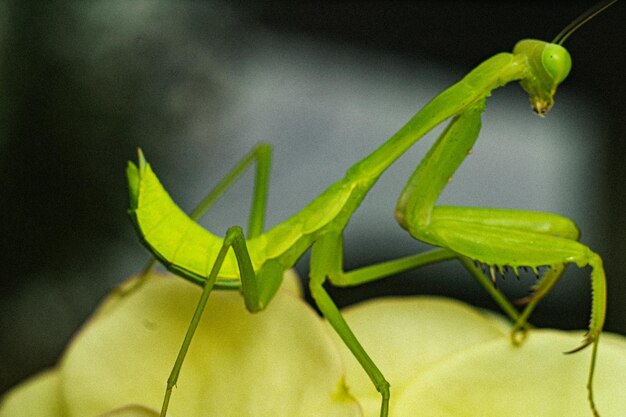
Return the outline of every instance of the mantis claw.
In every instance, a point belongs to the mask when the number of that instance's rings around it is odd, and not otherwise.
[[[526,340],[528,333],[528,328],[525,326],[514,326],[510,333],[511,341],[514,346],[519,346]]]
[[[572,354],[580,351],[584,349],[596,341],[596,340],[599,336],[599,334],[594,334],[586,333],[584,337],[582,342],[581,345],[571,350],[563,352],[565,353],[563,354]]]
[[[531,292],[531,294],[527,296],[514,300],[513,299],[513,304],[517,306],[524,306],[528,304],[532,301],[537,298],[537,293],[535,292]]]

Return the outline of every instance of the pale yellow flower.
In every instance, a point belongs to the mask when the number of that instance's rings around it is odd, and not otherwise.
[[[408,297],[372,300],[344,310],[343,314],[372,358],[381,368],[392,385],[390,416],[398,417],[591,417],[586,388],[591,348],[569,355],[562,353],[578,346],[585,331],[568,332],[546,329],[532,329],[521,347],[512,346],[509,329],[500,318],[455,301],[433,297]],[[596,404],[602,417],[622,417],[626,415],[626,337],[603,332],[600,343],[594,385]],[[380,396],[372,387],[361,368],[346,349],[342,348],[350,391],[364,407],[366,417],[379,416]]]
[[[299,295],[283,289],[276,296],[268,309],[260,314],[250,314],[245,308],[240,293],[217,291],[211,294],[209,303],[189,351],[167,413],[174,417],[211,416],[338,416],[361,416],[359,404],[345,391],[342,383],[344,370],[340,355],[324,323]],[[200,293],[199,288],[179,278],[153,276],[138,289],[117,291],[109,297],[95,315],[72,340],[58,366],[22,384],[7,396],[0,410],[1,417],[38,417],[143,416],[150,415],[150,411],[140,407],[112,411],[132,403],[154,410],[160,409],[167,379]]]
[[[561,353],[577,345],[583,333],[533,329],[522,347],[511,346],[507,325],[500,319],[456,301],[433,297],[384,298],[360,304],[343,311],[348,323],[392,385],[391,417],[517,417],[591,417],[585,386],[591,349],[570,356]],[[214,291],[183,366],[178,386],[174,390],[168,414],[173,417],[218,416],[254,417],[271,416],[375,417],[379,415],[380,397],[361,368],[335,334],[299,296],[293,275],[286,278],[286,285],[263,313],[249,314],[239,293]],[[87,324],[73,339],[58,366],[26,381],[9,393],[0,406],[0,417],[157,417],[167,378],[200,293],[199,288],[177,278],[154,275],[138,288],[134,279],[109,296]],[[623,417],[626,404],[626,337],[602,334],[595,382],[596,402],[603,417]]]

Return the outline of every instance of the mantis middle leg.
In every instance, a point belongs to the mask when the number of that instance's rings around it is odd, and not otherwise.
[[[525,329],[526,323],[520,321],[520,314],[516,309],[498,289],[494,287],[481,271],[467,258],[461,257],[456,253],[447,249],[440,248],[421,253],[371,265],[349,271],[343,271],[343,237],[339,235],[335,244],[335,249],[329,252],[333,259],[332,267],[328,272],[328,278],[333,285],[340,287],[356,286],[393,275],[402,272],[431,264],[458,258],[465,267],[469,270],[472,275],[487,291],[490,296],[513,322],[520,323],[519,329]]]
[[[341,314],[339,310],[323,286],[324,282],[333,269],[336,261],[335,251],[337,244],[341,244],[340,233],[329,233],[319,238],[313,245],[311,255],[310,280],[309,286],[311,294],[322,314],[337,333],[365,371],[382,397],[380,417],[387,417],[388,413],[390,393],[390,385],[380,370],[367,353]]]
[[[349,286],[358,285],[392,275],[401,272],[429,264],[457,258],[458,254],[446,249],[437,249],[424,253],[388,261],[347,272],[343,272],[343,240],[341,232],[332,231],[319,237],[313,245],[311,257],[310,280],[309,287],[313,298],[325,318],[338,334],[360,364],[382,397],[380,416],[384,417],[388,416],[388,407],[390,395],[390,385],[380,370],[369,356],[354,334],[323,286],[326,279],[338,286]],[[512,311],[512,319],[519,319],[517,312],[502,295],[501,300],[507,304],[508,311]]]

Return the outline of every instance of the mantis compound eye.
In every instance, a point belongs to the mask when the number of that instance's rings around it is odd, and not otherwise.
[[[560,45],[552,43],[547,43],[544,48],[541,56],[541,60],[543,67],[549,76],[552,77],[553,81],[557,84],[561,83],[569,74],[571,67],[571,58],[569,53],[565,48]]]

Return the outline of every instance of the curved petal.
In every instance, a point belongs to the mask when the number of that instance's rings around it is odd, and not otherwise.
[[[48,370],[30,378],[11,390],[2,400],[0,404],[0,417],[29,417],[33,416],[44,417],[61,417],[65,416],[62,398],[60,394],[60,374],[55,370]]]
[[[393,413],[398,396],[414,379],[416,375],[427,371],[438,361],[474,345],[497,339],[508,339],[508,335],[502,331],[502,327],[476,310],[464,304],[447,299],[434,297],[405,297],[403,298],[381,298],[358,304],[342,311],[347,321],[369,354],[391,384],[392,393],[390,406]],[[380,397],[362,369],[345,346],[341,349],[347,368],[347,383],[351,391],[363,406],[366,416],[378,416],[380,406]]]
[[[518,348],[499,340],[478,346],[439,364],[429,372],[419,376],[410,387],[397,398],[396,409],[398,416],[475,417],[501,416],[514,417],[540,416],[545,417],[589,417],[591,412],[587,399],[586,383],[591,349],[567,356],[562,353],[579,342],[580,336],[565,332],[552,330],[533,330],[523,345]],[[626,397],[624,393],[626,382],[626,343],[623,338],[619,343],[612,336],[601,339],[594,383],[595,401],[602,416],[621,416],[626,408]]]
[[[150,409],[140,405],[128,405],[105,413],[98,417],[159,417],[159,412],[153,409]]]
[[[374,300],[345,310],[344,315],[368,352],[392,384],[391,413],[394,417],[524,417],[531,416],[554,417],[589,417],[591,412],[587,399],[586,385],[590,362],[591,348],[569,356],[562,353],[579,344],[582,332],[573,333],[553,330],[532,330],[520,349],[511,344],[507,328],[490,313],[486,314],[457,301],[428,297]],[[603,417],[619,417],[626,408],[626,337],[605,333],[601,338],[594,384],[596,404]],[[366,416],[377,416],[380,399],[369,380],[347,349],[342,349],[347,365],[347,384],[364,407]]]
[[[250,314],[244,307],[241,294],[217,291],[212,294],[183,366],[178,384],[173,393],[169,411],[172,416],[273,416],[283,415],[314,416],[360,416],[359,405],[344,391],[341,359],[322,322],[302,300],[285,291],[280,291],[267,310],[258,314]],[[70,416],[97,415],[129,403],[137,403],[159,409],[165,390],[165,384],[200,294],[199,288],[177,278],[153,277],[138,290],[126,295],[85,327],[70,346],[61,364],[62,388]]]

